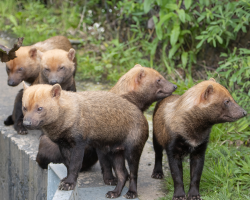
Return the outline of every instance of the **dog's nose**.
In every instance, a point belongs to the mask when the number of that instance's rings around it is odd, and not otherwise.
[[[50,83],[50,85],[54,85],[58,83],[57,80],[51,80]]]
[[[23,121],[23,125],[26,127],[30,127],[32,123],[30,122],[32,121]]]
[[[245,116],[247,115],[247,111],[244,110],[243,113],[244,117]]]
[[[8,85],[11,86],[16,86],[15,82],[12,80],[8,80]]]

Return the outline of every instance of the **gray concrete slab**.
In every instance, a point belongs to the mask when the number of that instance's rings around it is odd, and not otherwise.
[[[99,187],[83,188],[79,189],[78,194],[79,192],[79,199],[84,200],[91,200],[89,199],[98,200],[107,200],[107,197],[106,199],[105,194],[109,191],[110,191],[114,190],[115,186],[106,186],[104,187]],[[118,200],[125,200],[126,198],[124,196],[128,190],[127,186],[126,188],[125,186],[123,189],[120,197],[116,198]],[[137,200],[138,200],[138,198],[134,199]]]
[[[22,87],[21,85],[16,87],[11,87],[7,85],[7,74],[5,68],[5,64],[0,62],[0,159],[0,189],[1,199],[5,200],[20,199],[46,199],[47,174],[47,170],[43,170],[36,164],[35,158],[37,153],[39,136],[41,135],[40,131],[30,131],[28,135],[23,136],[18,134],[14,131],[13,126],[6,127],[3,122],[12,112],[15,97],[17,93]]]

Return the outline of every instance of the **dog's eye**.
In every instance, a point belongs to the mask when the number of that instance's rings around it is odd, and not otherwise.
[[[224,104],[225,103],[227,106],[230,102],[230,100],[225,100]]]
[[[36,110],[41,111],[44,109],[41,107],[40,107]]]
[[[22,67],[17,70],[20,72],[24,69]]]
[[[63,70],[64,68],[64,66],[60,67],[60,70]]]
[[[26,107],[23,106],[23,111],[27,111]]]
[[[158,79],[157,82],[160,83],[161,79]]]

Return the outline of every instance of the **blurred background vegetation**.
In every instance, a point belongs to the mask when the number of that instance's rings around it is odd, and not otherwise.
[[[214,77],[218,82],[226,87],[238,103],[250,113],[249,101],[250,73],[250,28],[249,24],[250,16],[250,0],[125,0],[121,1],[115,0],[43,0],[39,1],[23,0],[1,0],[0,5],[0,31],[6,31],[16,37],[25,37],[24,44],[29,45],[56,35],[64,35],[76,42],[78,65],[77,79],[107,82],[114,84],[121,76],[137,63],[148,67],[152,67],[159,71],[169,80],[178,85],[177,93],[182,94],[195,84],[210,77]],[[204,199],[249,199],[250,167],[250,153],[248,148],[250,140],[249,116],[234,123],[227,123],[214,126],[211,135],[211,140],[207,155],[207,159],[202,180],[201,188]],[[168,184],[167,188],[170,192],[165,199],[169,199],[173,192],[172,184]],[[190,178],[185,178],[187,187]],[[187,166],[184,173],[188,174],[189,170]],[[168,183],[172,180],[167,178]]]

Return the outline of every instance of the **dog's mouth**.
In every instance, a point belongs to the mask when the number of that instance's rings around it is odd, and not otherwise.
[[[226,115],[224,115],[223,118],[231,122],[235,121],[241,118],[241,117],[236,118]]]
[[[158,90],[157,93],[158,95],[162,95],[166,96],[166,97],[171,95],[173,93],[171,92],[166,92],[162,90]]]
[[[40,129],[41,125],[42,127],[43,121],[42,119],[38,124],[35,125],[31,124],[30,125],[24,124],[25,127],[30,130],[36,130]]]

